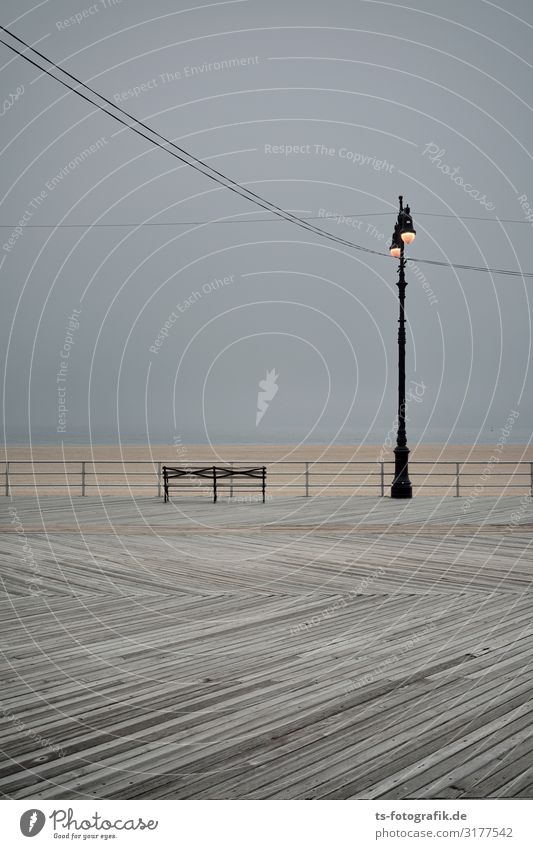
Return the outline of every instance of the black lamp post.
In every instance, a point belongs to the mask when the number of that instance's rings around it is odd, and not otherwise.
[[[405,322],[405,298],[407,282],[405,278],[405,269],[404,246],[412,243],[416,235],[411,216],[409,206],[403,207],[403,196],[399,196],[399,212],[391,243],[390,252],[392,256],[400,259],[398,284],[399,296],[398,364],[398,414],[397,443],[394,450],[395,458],[395,474],[391,489],[391,498],[412,498],[412,486],[409,478],[408,465],[409,449],[407,445],[406,423],[405,354],[406,341]]]

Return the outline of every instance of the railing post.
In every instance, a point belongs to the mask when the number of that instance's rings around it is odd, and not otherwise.
[[[456,462],[456,494],[455,492],[456,497],[460,497],[460,463]]]
[[[231,462],[230,465],[231,472],[229,490],[229,499],[233,498],[234,491],[233,470],[233,462]]]
[[[305,462],[305,497],[309,497],[309,462]]]
[[[159,461],[157,465],[157,497],[160,498],[161,496],[161,461]]]
[[[385,480],[384,465],[384,461],[380,461],[380,491],[381,497],[384,497],[385,491]]]
[[[213,466],[213,500],[215,504],[217,501],[217,483],[216,470],[216,466]]]
[[[9,496],[10,494],[9,468],[9,461],[6,461],[5,472],[5,496]],[[533,493],[533,476],[532,478],[532,495]],[[532,468],[532,477],[533,475],[533,466]]]
[[[530,492],[532,499],[533,497],[533,462],[531,463],[530,464],[530,476],[531,492]]]
[[[81,461],[81,495],[84,496],[86,495],[86,461]]]

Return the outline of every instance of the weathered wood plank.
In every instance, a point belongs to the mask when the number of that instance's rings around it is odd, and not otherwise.
[[[396,797],[435,798],[531,796],[533,787],[530,664],[533,653],[531,621],[533,507],[520,498],[482,498],[464,512],[460,499],[425,498],[399,505],[387,499],[278,499],[264,505],[191,502],[166,505],[154,498],[64,499],[17,498],[14,503],[24,534],[14,534],[6,499],[0,506],[1,639],[0,796],[18,798],[305,798]]]

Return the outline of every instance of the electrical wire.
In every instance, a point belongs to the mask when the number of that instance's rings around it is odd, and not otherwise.
[[[184,149],[120,107],[72,74],[59,66],[35,48],[14,34],[1,24],[0,29],[22,44],[50,65],[73,80],[80,86],[86,89],[132,121],[166,143],[170,148],[164,146],[101,105],[95,102],[85,94],[40,65],[15,47],[0,39],[2,44],[61,84],[139,135],[205,176],[269,212],[309,231],[343,245],[372,255],[389,256],[386,253],[368,248],[337,236],[308,223],[233,180]]]
[[[241,219],[237,218],[224,220],[215,219],[209,220],[154,222],[120,222],[98,223],[67,223],[45,224],[26,224],[24,227],[58,229],[62,228],[123,227],[129,228],[142,227],[187,226],[239,224],[250,224],[272,222],[276,222],[283,219],[277,218],[259,218]],[[420,212],[416,211],[416,217],[423,215],[441,217],[460,220],[475,220],[496,223],[508,223],[527,224],[531,226],[531,222],[525,220],[509,219],[497,219],[469,216],[448,215],[436,213]],[[327,216],[299,216],[303,221],[314,220],[330,220],[334,221],[339,218],[354,218],[359,220],[370,217],[386,215],[391,215],[391,210],[385,212],[373,213],[337,213]],[[18,226],[15,224],[0,224],[0,228],[12,228]]]
[[[60,66],[5,27],[0,24],[0,29],[51,66],[128,118],[135,125],[132,125],[90,98],[84,93],[39,64],[20,50],[0,38],[0,43],[80,97],[148,141],[170,154],[186,165],[261,208],[274,214],[277,218],[285,220],[331,241],[362,252],[389,258],[389,254],[369,248],[335,235],[307,222],[312,218],[305,219],[291,213],[232,179],[206,163],[141,121]],[[407,261],[463,270],[475,271],[512,276],[533,278],[533,272],[522,272],[514,270],[493,268],[410,257],[406,257]],[[138,128],[139,126],[157,138],[151,138]],[[388,213],[370,213],[367,215],[382,215]],[[437,213],[418,213],[424,214],[441,216]],[[157,139],[161,139],[168,147],[161,144]],[[321,216],[312,216],[313,220]]]

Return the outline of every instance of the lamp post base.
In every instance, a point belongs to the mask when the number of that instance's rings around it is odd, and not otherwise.
[[[412,498],[412,487],[408,473],[408,457],[410,452],[408,448],[396,447],[394,451],[395,455],[395,477],[391,487],[391,498],[399,498],[408,499]]]
[[[391,498],[397,498],[412,499],[412,486],[410,482],[398,481],[395,480],[391,487]]]

